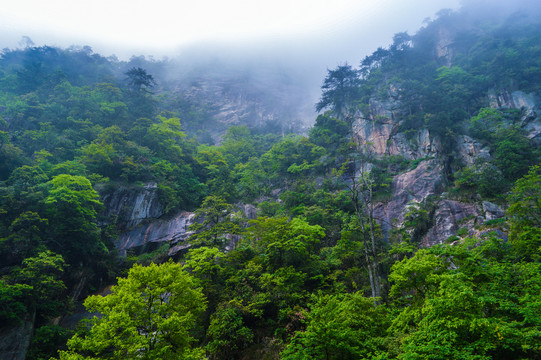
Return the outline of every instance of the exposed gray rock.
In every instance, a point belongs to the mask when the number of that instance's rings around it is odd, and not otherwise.
[[[507,109],[522,109],[522,114],[521,121],[523,129],[527,131],[529,139],[541,139],[541,123],[540,119],[541,109],[541,100],[537,94],[533,93],[527,94],[521,91],[516,91],[510,92],[504,89],[500,91],[491,90],[489,93],[489,98],[490,106],[494,108]]]
[[[424,246],[430,246],[443,243],[447,238],[456,234],[459,228],[464,227],[471,227],[465,225],[473,225],[474,219],[480,212],[478,206],[475,204],[465,203],[452,200],[442,200],[437,205],[433,218],[434,225],[430,228],[428,232],[423,238],[421,244]],[[467,218],[471,218],[472,224],[460,223]]]
[[[534,93],[528,94],[521,91],[516,91],[510,92],[504,89],[497,92],[495,90],[491,90],[488,95],[489,97],[490,106],[494,108],[507,109],[524,109],[523,117],[529,117],[536,116],[536,112],[539,102],[537,97]]]
[[[4,326],[0,327],[0,359],[5,360],[24,360],[30,344],[31,337],[33,332],[34,322],[32,318],[28,317],[21,322],[21,323],[10,326]]]
[[[450,67],[452,63],[453,52],[454,36],[454,32],[451,32],[447,27],[441,26],[438,30],[438,36],[436,46],[436,55],[441,59],[445,59],[447,67]]]
[[[410,201],[422,202],[429,196],[441,193],[444,179],[443,176],[443,168],[435,159],[428,159],[423,161],[414,169],[398,175],[393,179],[392,188],[393,195],[390,202],[377,204],[374,210],[374,216],[380,223],[385,234],[387,235],[392,225],[400,225],[403,221],[406,207]]]
[[[479,159],[487,161],[490,160],[490,153],[488,148],[477,142],[470,137],[465,135],[459,135],[457,138],[457,148],[459,156],[465,166],[471,166],[475,164]]]
[[[374,121],[370,119],[358,118],[353,124],[353,130],[358,144],[360,148],[364,149],[368,147],[368,149],[378,155],[383,155],[387,153],[387,142],[390,138],[393,131],[393,122],[391,118],[384,117],[379,121]]]
[[[156,183],[150,183],[138,188],[130,188],[121,186],[112,192],[104,194],[101,200],[104,205],[104,216],[108,219],[115,215],[118,223],[121,227],[128,229],[138,225],[146,220],[158,218],[162,216],[164,212],[164,208],[160,203],[158,197],[158,191]]]
[[[252,220],[257,218],[257,207],[251,204],[244,204],[243,207],[243,211],[245,215],[248,220]]]
[[[305,91],[301,91],[303,85],[284,77],[284,73],[278,69],[263,71],[259,67],[258,71],[250,71],[246,69],[231,72],[225,68],[215,72],[195,73],[182,80],[176,90],[188,100],[203,107],[208,115],[214,119],[216,126],[210,129],[215,140],[219,142],[220,138],[228,127],[235,125],[262,126],[269,124],[276,124],[289,131],[301,132],[313,119],[313,100]]]
[[[383,117],[376,121],[364,118],[357,118],[353,124],[353,130],[359,148],[375,155],[399,155],[409,160],[424,157],[433,156],[441,150],[441,143],[436,139],[431,137],[428,129],[423,129],[418,131],[408,138],[402,133],[397,133],[398,128],[398,124],[393,122],[391,118]]]
[[[194,222],[195,213],[183,211],[168,219],[159,219],[147,224],[138,227],[125,233],[121,234],[115,242],[117,249],[122,253],[129,249],[143,247],[153,243],[164,243],[168,242],[171,246],[171,250],[178,247],[177,244],[182,245],[184,241],[193,233],[187,230],[189,226]]]
[[[491,220],[504,217],[505,215],[505,211],[503,208],[496,204],[492,203],[488,201],[483,201],[482,204],[483,209],[485,217],[485,220]]]

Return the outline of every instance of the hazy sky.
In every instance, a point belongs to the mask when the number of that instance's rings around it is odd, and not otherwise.
[[[95,51],[107,56],[115,54],[122,58],[127,58],[132,55],[174,56],[182,47],[214,43],[225,45],[240,49],[263,44],[274,44],[295,54],[305,50],[309,53],[313,46],[332,53],[336,61],[357,61],[380,46],[388,45],[394,33],[402,31],[413,33],[422,25],[423,19],[430,17],[443,8],[457,8],[460,0],[244,0],[132,0],[128,1],[110,0],[16,0],[3,2],[0,12],[0,47],[16,47],[22,36],[29,36],[36,45],[53,45],[65,47],[71,45],[90,45]]]

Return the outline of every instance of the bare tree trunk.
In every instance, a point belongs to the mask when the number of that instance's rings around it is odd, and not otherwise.
[[[373,229],[372,216],[369,216],[370,224],[366,227],[363,201],[366,205],[364,198],[362,188],[359,188],[359,183],[357,183],[355,179],[352,179],[352,186],[350,189],[352,199],[362,232],[361,236],[363,241],[365,261],[366,261],[368,272],[371,288],[372,296],[374,299],[374,304],[377,305],[375,298],[380,297],[380,288],[378,272],[378,265],[376,248],[375,243],[375,238]],[[371,241],[370,245],[366,239],[367,231],[369,232]]]
[[[375,227],[373,215],[373,190],[371,180],[366,177],[361,168],[360,176],[357,180],[354,172],[351,179],[352,183],[349,187],[351,197],[361,229],[364,247],[364,254],[367,265],[372,293],[372,298],[377,298],[381,296],[381,288],[379,276],[379,268],[378,253],[374,228]],[[370,238],[370,244],[366,239],[367,234]],[[368,219],[368,225],[365,221],[366,216]],[[376,299],[373,303],[377,304]]]

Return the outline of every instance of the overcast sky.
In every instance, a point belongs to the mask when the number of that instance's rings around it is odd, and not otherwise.
[[[310,50],[311,46],[333,52],[337,62],[357,61],[380,46],[388,45],[394,33],[402,31],[413,33],[421,26],[424,19],[432,16],[442,8],[458,8],[460,0],[244,0],[132,0],[128,1],[110,0],[18,0],[3,2],[0,12],[0,47],[16,47],[22,36],[29,36],[36,45],[53,45],[65,47],[72,45],[90,45],[95,51],[107,56],[114,54],[122,58],[128,58],[133,55],[175,56],[181,48],[213,44],[220,44],[240,48],[257,44],[273,44],[293,51]]]

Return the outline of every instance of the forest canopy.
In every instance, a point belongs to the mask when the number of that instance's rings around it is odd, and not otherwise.
[[[541,26],[538,19],[479,22],[460,12],[443,12],[414,35],[399,32],[388,47],[381,47],[354,66],[347,63],[327,71],[311,129],[300,135],[275,124],[217,124],[207,103],[182,93],[164,77],[165,62],[138,58],[125,61],[103,57],[87,48],[28,47],[0,52],[0,321],[7,330],[30,324],[28,359],[249,359],[539,359],[541,355],[541,189],[539,114],[541,67]],[[158,221],[168,224],[181,215],[191,215],[182,225],[182,238],[120,250],[119,237]],[[160,206],[144,208],[151,216],[133,219],[134,210],[110,205],[119,192],[154,194]],[[76,326],[65,321],[84,304],[88,318]],[[438,52],[442,28],[454,36],[447,53]],[[519,95],[535,105],[519,106],[513,100]]]

